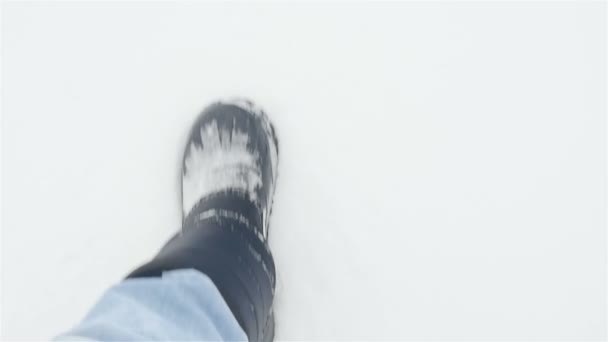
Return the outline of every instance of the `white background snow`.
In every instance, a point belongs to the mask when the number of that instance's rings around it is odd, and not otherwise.
[[[152,256],[181,223],[178,196],[179,165],[188,126],[204,106],[222,96],[245,95],[265,107],[277,125],[280,141],[280,172],[270,242],[278,265],[277,336],[280,340],[477,339],[597,339],[605,337],[606,271],[604,219],[605,2],[301,3],[92,3],[3,3],[3,184],[2,299],[3,339],[20,340],[45,339],[71,327],[109,286]]]

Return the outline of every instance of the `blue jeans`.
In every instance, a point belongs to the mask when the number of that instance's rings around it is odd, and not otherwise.
[[[246,341],[247,337],[214,284],[205,274],[192,269],[163,272],[162,277],[138,278],[128,279],[108,290],[81,323],[68,332],[59,336],[55,340],[140,341],[148,341],[165,340]]]

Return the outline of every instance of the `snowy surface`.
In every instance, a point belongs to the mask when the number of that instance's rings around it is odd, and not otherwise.
[[[155,253],[163,241],[179,228],[179,163],[189,125],[200,110],[215,98],[236,95],[251,97],[265,108],[276,122],[281,149],[277,194],[270,236],[278,267],[277,338],[293,340],[340,339],[581,339],[605,337],[604,153],[605,5],[601,2],[428,3],[255,5],[207,3],[3,3],[3,175],[2,310],[4,339],[45,339],[72,326],[108,287]]]

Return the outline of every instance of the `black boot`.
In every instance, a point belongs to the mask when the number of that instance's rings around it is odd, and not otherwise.
[[[274,320],[272,307],[275,284],[275,268],[273,258],[268,246],[268,226],[277,174],[278,146],[273,126],[262,111],[246,100],[237,100],[212,105],[205,109],[193,125],[183,159],[182,186],[183,229],[167,243],[153,260],[134,271],[127,278],[158,276],[164,271],[191,268],[197,269],[212,279],[241,326],[251,341],[272,341],[274,336]]]

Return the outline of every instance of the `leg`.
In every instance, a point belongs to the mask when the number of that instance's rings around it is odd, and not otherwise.
[[[277,174],[278,147],[274,129],[265,114],[250,102],[241,100],[225,103],[217,103],[207,108],[199,117],[193,126],[183,159],[182,188],[183,226],[181,232],[174,236],[151,261],[132,272],[117,291],[122,293],[136,293],[132,286],[160,286],[176,279],[163,276],[168,272],[191,269],[198,274],[207,276],[213,283],[232,314],[250,341],[271,341],[274,336],[274,320],[272,307],[275,284],[275,270],[273,258],[268,246],[268,225]],[[145,298],[144,308],[155,307],[163,297],[151,295]],[[122,302],[128,315],[142,314],[136,307]],[[173,283],[170,288],[177,292],[167,296],[174,297],[189,293]],[[187,306],[179,312],[189,312],[188,306],[196,302],[194,297],[192,302],[185,299],[177,302]],[[107,306],[103,298],[98,307]],[[202,286],[201,291],[214,292]],[[132,297],[127,295],[126,301],[133,302]],[[145,336],[150,340],[158,336]],[[180,326],[179,320],[171,323]],[[154,312],[162,317],[164,312]],[[178,339],[172,336],[165,336],[171,339]]]

